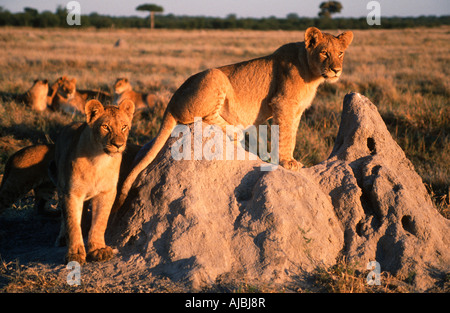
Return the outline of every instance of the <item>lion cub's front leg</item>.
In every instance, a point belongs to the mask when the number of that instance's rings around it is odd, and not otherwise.
[[[287,109],[283,108],[279,108],[273,115],[275,125],[279,125],[279,158],[281,166],[287,169],[296,171],[303,167],[303,164],[299,162],[293,158],[293,153],[295,148],[296,138],[297,129],[299,125],[301,114],[296,114]]]
[[[68,251],[65,259],[66,263],[73,261],[75,261],[81,264],[85,263],[86,255],[82,234],[81,225],[81,220],[83,208],[83,203],[84,197],[69,193],[69,194],[62,196],[62,205],[64,221],[63,227],[61,229],[60,237],[66,236]]]
[[[88,252],[87,259],[90,261],[105,261],[111,259],[113,256],[113,250],[108,246],[106,246],[104,238],[110,212],[116,196],[116,190],[115,188],[110,191],[100,193],[92,199],[92,222],[88,238]]]

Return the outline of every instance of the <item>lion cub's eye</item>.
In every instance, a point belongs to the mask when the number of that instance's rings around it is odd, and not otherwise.
[[[105,124],[104,124],[100,126],[102,127],[101,128],[105,131],[109,131],[109,126]]]
[[[321,55],[324,57],[328,57],[328,52],[326,50],[322,50],[324,51],[321,51]]]
[[[123,133],[124,132],[128,129],[128,126],[127,125],[123,125],[121,129]]]

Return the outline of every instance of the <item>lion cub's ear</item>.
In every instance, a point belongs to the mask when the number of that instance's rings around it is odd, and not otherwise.
[[[321,31],[318,29],[314,27],[310,27],[306,30],[305,35],[305,44],[306,48],[313,48],[322,41],[323,37]]]
[[[128,99],[124,99],[119,105],[119,110],[120,110],[126,113],[130,119],[130,121],[133,117],[133,115],[135,110],[135,106],[134,102]]]
[[[351,31],[347,31],[337,36],[337,39],[339,39],[343,48],[343,49],[347,49],[347,48],[351,43],[353,39],[353,34]]]
[[[86,120],[88,124],[93,122],[94,121],[104,112],[104,108],[102,104],[97,100],[93,99],[93,100],[88,101],[85,106],[85,108]]]

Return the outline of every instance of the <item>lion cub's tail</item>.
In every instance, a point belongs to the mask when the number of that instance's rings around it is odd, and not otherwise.
[[[170,112],[166,110],[163,119],[161,127],[154,141],[153,145],[143,158],[138,162],[130,172],[123,184],[120,193],[116,199],[116,202],[114,206],[113,211],[115,211],[121,207],[125,201],[129,191],[138,175],[153,161],[166,142],[169,138],[173,130],[177,124],[176,120]]]

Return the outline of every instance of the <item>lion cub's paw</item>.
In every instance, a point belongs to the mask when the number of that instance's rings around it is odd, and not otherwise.
[[[81,264],[85,263],[86,259],[86,254],[85,249],[83,245],[75,245],[70,247],[66,255],[65,260],[66,264],[72,261],[75,261]]]
[[[299,162],[294,159],[289,159],[291,160],[284,160],[280,161],[280,165],[285,168],[290,170],[297,171],[304,166],[303,165],[303,164]]]
[[[72,261],[76,261],[77,262],[80,264],[84,264],[86,261],[86,255],[83,253],[68,253],[65,258],[65,262],[66,264]]]
[[[103,248],[98,249],[88,252],[87,259],[89,261],[106,261],[112,259],[114,255],[113,249],[111,247],[107,246],[106,246]]]

